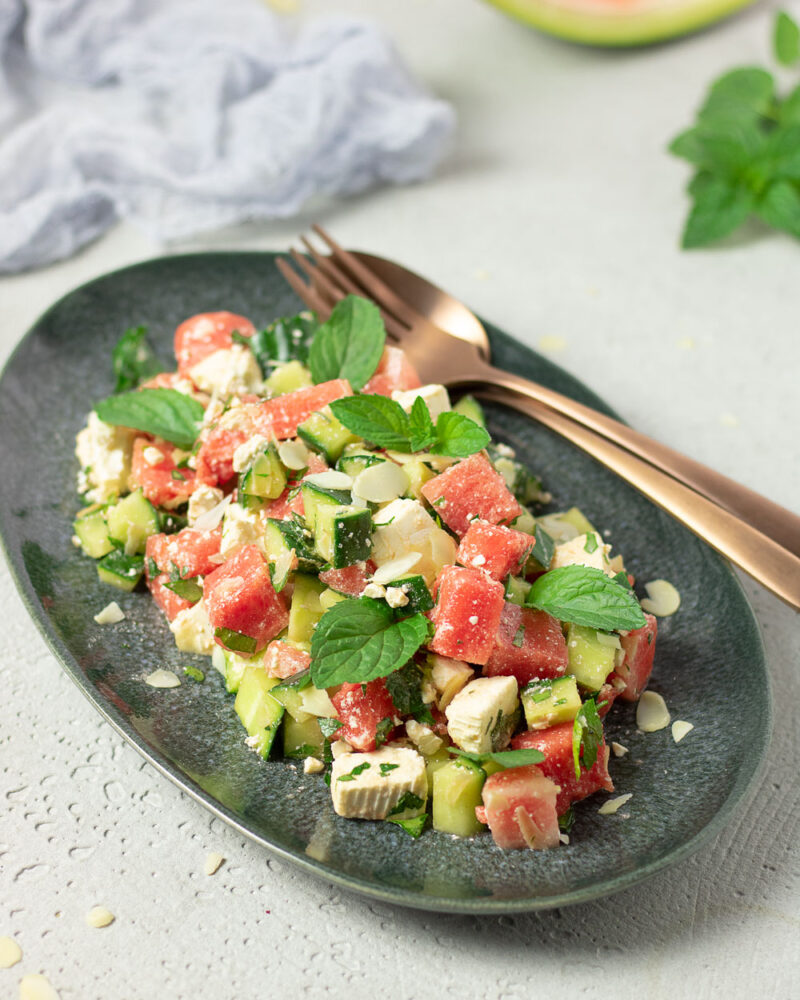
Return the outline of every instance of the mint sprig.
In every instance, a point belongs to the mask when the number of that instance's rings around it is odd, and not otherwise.
[[[249,347],[255,356],[264,375],[269,376],[278,361],[282,363],[297,360],[304,364],[308,362],[309,352],[313,337],[321,325],[317,317],[313,312],[303,312],[294,316],[277,318],[266,329],[258,331],[249,338],[242,337],[240,342]],[[240,340],[234,335],[234,341]]]
[[[114,392],[118,393],[133,389],[148,379],[163,371],[163,367],[158,361],[152,348],[147,339],[147,329],[143,326],[127,329],[112,351],[112,365],[116,380]]]
[[[316,384],[339,378],[348,380],[355,391],[361,389],[375,372],[383,353],[386,335],[384,324],[377,306],[369,300],[350,294],[335,305],[328,319],[316,332],[309,351],[308,360],[313,380]]]
[[[384,602],[369,598],[356,598],[341,601],[325,612],[317,625],[312,638],[311,651],[311,678],[317,689],[343,683],[366,683],[379,677],[384,677],[405,665],[429,637],[430,622],[420,613],[398,621],[393,611]]]
[[[109,397],[95,405],[95,411],[101,420],[109,424],[133,428],[166,440],[183,449],[190,449],[196,439],[204,413],[203,407],[197,400],[174,389],[157,388],[136,390]]]
[[[560,620],[604,631],[627,631],[643,627],[646,623],[642,610],[635,596],[631,591],[598,569],[579,565],[569,565],[551,570],[535,580],[526,599],[526,605],[545,611]]]
[[[693,204],[682,233],[683,248],[704,247],[729,235],[753,214],[766,224],[800,238],[800,86],[782,99],[772,74],[760,67],[743,67],[724,74],[713,83],[692,127],[673,139],[669,151],[691,163],[696,170],[687,188]],[[775,22],[773,37],[776,59],[786,66],[800,63],[800,29],[790,16],[780,11]]]
[[[483,449],[490,440],[488,432],[474,421],[454,411],[442,412],[434,425],[424,400],[418,396],[409,415],[400,404],[387,397],[368,394],[347,397],[333,401],[330,405],[335,417],[350,431],[382,448],[408,453],[426,451],[443,456],[463,458]]]

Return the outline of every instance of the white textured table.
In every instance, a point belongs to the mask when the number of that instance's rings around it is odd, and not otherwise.
[[[800,966],[798,722],[800,635],[797,616],[750,583],[745,583],[764,633],[775,697],[775,730],[765,777],[722,835],[690,860],[638,887],[597,903],[536,916],[461,918],[408,911],[366,901],[311,878],[237,836],[155,772],[102,721],[49,655],[3,567],[0,578],[5,637],[0,658],[0,934],[13,936],[25,952],[21,964],[0,973],[0,998],[15,996],[20,974],[45,972],[64,1000],[132,1000],[277,996],[418,998],[437,982],[436,994],[459,999],[565,996],[631,998],[798,998]],[[321,215],[343,242],[397,258],[427,274],[526,343],[562,345],[555,358],[612,402],[633,424],[796,509],[800,483],[798,444],[797,243],[765,233],[718,252],[683,254],[675,247],[683,212],[684,167],[663,153],[666,140],[687,122],[710,75],[728,66],[760,60],[767,49],[767,20],[755,12],[670,47],[615,54],[577,49],[539,37],[472,0],[316,2],[306,6],[368,12],[385,23],[416,72],[456,105],[460,119],[456,149],[437,179],[416,188],[378,191]],[[1,283],[0,352],[4,358],[39,312],[78,282],[161,251],[123,226],[75,260]],[[194,241],[188,248],[283,248],[309,219]],[[84,914],[96,903],[111,908],[117,921],[102,931],[87,927]],[[227,858],[215,876],[202,874],[210,850]],[[730,725],[745,710],[732,693]]]

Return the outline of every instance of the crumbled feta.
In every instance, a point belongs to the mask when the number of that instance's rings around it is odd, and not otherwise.
[[[170,624],[170,629],[174,635],[177,648],[183,652],[196,653],[200,655],[211,655],[216,646],[204,601],[202,599],[191,607],[180,612]]]
[[[447,389],[442,384],[428,384],[415,389],[405,391],[396,389],[392,393],[392,399],[399,403],[406,412],[410,413],[416,398],[422,398],[428,408],[431,419],[435,423],[439,414],[451,410],[451,405]]]
[[[240,344],[235,344],[228,348],[223,348],[208,355],[190,369],[189,374],[195,385],[201,390],[222,396],[239,395],[247,393],[261,393],[263,389],[263,378],[258,363],[250,349]]]
[[[409,598],[402,588],[398,587],[387,587],[385,597],[386,603],[392,608],[398,608],[406,606],[409,602]]]
[[[322,772],[324,769],[324,765],[322,761],[315,757],[309,756],[304,759],[303,768],[305,774],[314,774]]]
[[[165,460],[165,455],[161,450],[153,446],[148,446],[143,449],[142,456],[147,465],[156,466]]]
[[[472,615],[474,616],[470,616],[468,620],[471,625],[477,625],[480,618],[476,615]]]
[[[240,473],[246,470],[252,463],[257,456],[265,451],[269,444],[268,440],[262,436],[256,435],[240,445],[234,450],[232,459],[234,472]]]
[[[220,553],[226,558],[242,547],[248,545],[255,545],[266,555],[264,536],[266,525],[266,517],[262,509],[247,509],[235,503],[231,503],[225,510],[222,522],[222,532],[220,546]]]
[[[511,676],[479,677],[471,681],[454,697],[445,710],[448,723],[448,732],[455,743],[462,749],[469,752],[485,753],[502,748],[497,743],[497,737],[502,734],[504,722],[518,710],[518,685],[515,677]]]
[[[386,589],[382,586],[373,582],[369,582],[362,592],[362,596],[375,599],[382,599],[386,597]]]
[[[94,616],[94,620],[98,625],[113,624],[119,623],[126,618],[124,613],[116,602],[112,601],[97,614]]]
[[[415,572],[423,576],[428,586],[432,587],[441,569],[455,562],[457,547],[451,536],[436,525],[433,519],[417,500],[399,498],[388,504],[373,517],[375,527],[371,557],[379,568],[401,558],[410,552],[419,553],[420,558],[414,567]]]
[[[343,740],[336,740],[331,745],[331,752],[334,760],[343,755],[351,753],[353,749],[350,744]]]
[[[222,490],[203,484],[198,484],[192,493],[189,499],[187,515],[189,527],[196,527],[198,520],[207,515],[221,504],[225,498]],[[219,512],[221,518],[225,508],[223,506]],[[210,526],[197,530],[212,530]]]
[[[609,575],[613,575],[609,560],[610,545],[604,543],[601,535],[596,532],[581,534],[571,540],[556,545],[550,569],[571,565],[581,565],[602,570]]]
[[[93,410],[89,415],[87,426],[78,433],[76,440],[76,453],[82,472],[79,483],[79,489],[90,502],[104,502],[128,490],[133,442],[137,432],[132,429],[105,424]],[[88,490],[80,489],[88,486]]]
[[[349,818],[384,819],[407,792],[417,796],[424,802],[427,798],[427,782],[425,762],[422,756],[413,749],[400,747],[384,747],[373,752],[344,754],[334,759],[331,775],[331,788],[334,810],[338,815]]]

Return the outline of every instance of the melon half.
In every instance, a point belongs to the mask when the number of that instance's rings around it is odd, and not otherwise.
[[[592,45],[629,46],[654,42],[694,31],[753,2],[753,0],[489,0],[493,5],[514,17],[550,34],[573,41]]]

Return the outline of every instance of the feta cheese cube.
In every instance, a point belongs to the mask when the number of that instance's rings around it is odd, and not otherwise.
[[[177,648],[183,652],[195,653],[201,655],[211,655],[216,647],[213,636],[213,632],[203,599],[191,607],[180,612],[170,624],[170,629],[174,635]]]
[[[220,550],[221,555],[227,558],[243,546],[252,544],[257,546],[262,553],[266,555],[264,540],[266,520],[263,510],[257,509],[246,509],[238,504],[232,502],[226,509],[223,517]]]
[[[231,347],[216,351],[206,357],[191,368],[189,374],[195,385],[201,390],[222,396],[239,395],[246,393],[261,393],[263,389],[263,380],[261,370],[251,350],[243,345],[235,344]]]
[[[432,420],[435,423],[439,414],[451,410],[451,405],[447,389],[442,384],[427,384],[415,389],[405,391],[396,389],[392,393],[392,399],[399,403],[406,412],[410,413],[416,398],[421,397],[427,406]]]
[[[77,434],[75,452],[81,467],[79,478],[79,491],[85,492],[86,499],[92,502],[103,502],[128,491],[133,442],[137,432],[132,429],[110,425],[103,422],[93,410],[89,415],[87,426]]]
[[[515,677],[511,676],[478,677],[471,681],[454,697],[445,710],[448,723],[448,732],[455,743],[462,749],[469,752],[484,753],[502,749],[503,741],[507,743],[510,733],[505,725],[518,710],[518,685]]]
[[[414,572],[423,576],[428,586],[432,587],[443,566],[455,563],[457,547],[451,536],[437,525],[431,516],[417,500],[398,498],[379,511],[374,518],[375,527],[371,557],[378,568],[411,552],[420,553],[420,558],[414,567]]]
[[[613,576],[615,571],[611,568],[608,554],[611,546],[604,543],[599,533],[595,532],[585,533],[556,546],[551,564],[550,569],[571,565],[581,565],[602,570],[607,574]]]
[[[412,793],[424,802],[427,798],[427,782],[424,758],[413,749],[401,747],[383,747],[373,752],[361,753],[346,753],[335,758],[332,766],[331,787],[334,810],[338,815],[349,818],[385,819],[406,793]]]

